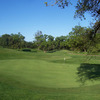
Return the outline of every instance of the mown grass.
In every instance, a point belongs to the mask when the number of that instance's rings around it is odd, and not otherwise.
[[[100,98],[100,81],[92,81],[94,82],[89,81],[88,80],[84,86],[79,82],[77,82],[78,77],[76,73],[77,73],[77,68],[81,65],[79,64],[87,62],[90,63],[100,64],[100,57],[98,56],[93,56],[95,57],[82,55],[81,54],[77,55],[78,54],[73,54],[73,52],[68,51],[64,50],[51,53],[45,53],[41,51],[31,52],[23,52],[21,51],[8,49],[4,48],[0,48],[0,100],[99,100]],[[64,59],[64,58],[66,58],[65,62]]]

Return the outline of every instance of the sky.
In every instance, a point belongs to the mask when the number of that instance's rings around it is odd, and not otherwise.
[[[70,5],[64,9],[62,9],[56,6],[50,6],[46,7],[44,3],[46,1],[51,1],[49,0],[0,0],[0,36],[4,34],[11,34],[11,33],[15,34],[19,32],[24,36],[26,41],[34,41],[34,37],[35,33],[39,30],[42,31],[43,34],[51,35],[55,37],[60,36],[64,36],[68,35],[68,34],[76,25],[80,25],[84,27],[88,27],[92,21],[93,21],[91,16],[88,14],[85,15],[87,19],[82,21],[78,18],[75,19],[74,16],[75,12],[75,8],[74,5],[76,4],[76,0],[71,0],[73,5]]]

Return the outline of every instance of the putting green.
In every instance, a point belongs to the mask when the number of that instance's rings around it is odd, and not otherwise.
[[[55,63],[47,61],[40,60],[34,59],[15,59],[13,60],[0,60],[0,75],[2,75],[8,78],[9,79],[15,80],[19,82],[33,86],[43,87],[56,88],[64,88],[79,87],[81,85],[78,81],[77,83],[77,67],[81,66],[79,64],[75,64],[59,63]],[[86,85],[91,85],[100,84],[100,81],[97,81],[93,82],[87,82]]]

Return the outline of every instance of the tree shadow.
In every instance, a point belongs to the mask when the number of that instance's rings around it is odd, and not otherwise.
[[[91,81],[98,80],[100,79],[100,64],[93,64],[83,63],[79,66],[81,67],[78,67],[77,72],[78,70],[77,74],[79,79],[77,80],[83,83],[84,85],[86,81],[89,80]]]

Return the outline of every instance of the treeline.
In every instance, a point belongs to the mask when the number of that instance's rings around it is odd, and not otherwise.
[[[55,50],[61,49],[74,50],[84,52],[91,52],[89,51],[95,52],[99,52],[100,50],[100,35],[99,30],[94,37],[94,34],[92,34],[93,30],[93,29],[85,27],[77,26],[75,26],[72,30],[67,36],[63,36],[57,37],[56,38],[51,35],[43,34],[42,31],[37,31],[35,34],[35,40],[32,42],[28,42],[24,40],[25,38],[22,34],[18,33],[19,34],[10,34],[12,35],[5,34],[0,37],[0,45],[4,47],[19,49],[24,48],[37,48],[44,51],[44,52],[53,50],[57,49]]]
[[[25,37],[19,32],[18,34],[13,34],[13,33],[9,35],[10,34],[5,34],[0,37],[0,46],[7,48],[17,49],[26,48],[35,48],[33,43],[31,42],[29,42],[25,41]]]
[[[70,35],[64,36],[62,36],[54,38],[53,36],[44,34],[44,36],[41,31],[38,31],[35,35],[36,42],[35,40],[35,42],[39,50],[40,49],[44,51],[48,51],[56,49],[62,49],[73,50],[85,52],[89,52],[90,50],[94,52],[96,52],[100,51],[100,35],[98,32],[95,36],[95,38],[93,33],[92,35],[93,29],[79,26],[75,26],[69,34]]]

